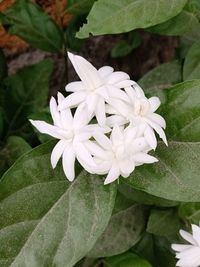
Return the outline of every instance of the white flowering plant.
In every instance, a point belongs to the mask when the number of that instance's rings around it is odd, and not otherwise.
[[[200,23],[200,6],[198,0],[148,0],[95,0],[45,1],[46,12],[42,9],[44,2],[40,0],[15,0],[0,3],[0,21],[3,26],[2,31],[17,35],[35,49],[28,49],[24,54],[11,57],[8,49],[0,50],[0,267],[176,267],[200,267],[200,126],[200,43],[198,39]],[[16,59],[23,65],[23,58],[33,54],[46,58],[38,63],[26,66],[15,71]]]

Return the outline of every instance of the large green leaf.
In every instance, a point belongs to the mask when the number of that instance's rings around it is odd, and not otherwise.
[[[165,35],[171,35],[180,36],[185,35],[192,32],[196,30],[199,24],[199,22],[195,15],[192,13],[186,11],[182,11],[181,13],[169,20],[165,22],[152,27],[148,29],[150,31],[154,33],[157,33]]]
[[[144,230],[145,220],[145,211],[143,206],[139,205],[135,205],[125,210],[122,210],[116,213],[112,216],[110,221],[106,229],[90,252],[89,253],[89,257],[106,257],[116,255],[124,252],[131,248],[135,244],[137,243],[141,236],[142,231]]]
[[[104,266],[107,267],[143,267],[150,267],[152,266],[149,262],[135,254],[128,252],[121,255],[119,255],[104,259]]]
[[[174,209],[165,209],[167,210],[152,209],[150,215],[147,226],[147,232],[157,235],[166,236],[177,233],[180,227],[180,222],[177,213],[178,212]]]
[[[198,41],[194,43],[189,50],[186,56],[183,69],[183,76],[184,80],[196,79],[200,79],[200,41]]]
[[[145,89],[154,88],[166,88],[170,86],[171,85],[178,83],[182,81],[182,67],[180,61],[177,60],[169,63],[165,63],[158,66],[151,70],[142,77],[138,82],[141,87],[145,90]]]
[[[157,163],[137,167],[129,179],[123,180],[134,188],[141,190],[153,195],[167,199],[177,201],[196,202],[200,201],[200,185],[199,181],[200,165],[200,160],[199,156],[200,150],[200,143],[181,142],[177,142],[171,141],[169,143],[169,147],[167,147],[162,143],[158,146],[154,155],[160,161]]]
[[[187,81],[176,85],[168,89],[161,90],[157,89],[158,90],[148,91],[152,95],[156,95],[160,97],[162,103],[158,113],[160,113],[166,120],[167,125],[166,132],[168,138],[179,141],[197,142],[200,141],[200,134],[199,136],[200,128],[200,107],[199,103],[200,95],[200,80],[195,80],[191,81]]]
[[[7,141],[5,146],[0,151],[0,163],[1,161],[0,168],[0,176],[22,155],[30,150],[31,150],[31,146],[22,138],[18,136],[10,136]]]
[[[92,6],[95,1],[96,0],[68,0],[67,3],[67,7],[66,11],[73,14],[78,15],[87,14],[90,10]]]
[[[54,171],[50,166],[50,155],[54,142],[51,142],[40,146],[21,157],[6,173],[0,181],[0,244],[0,266],[25,267],[44,267],[48,266],[67,267],[71,267],[84,256],[93,246],[97,239],[104,230],[110,218],[114,203],[116,188],[114,184],[107,186],[103,186],[103,180],[97,176],[89,174],[85,172],[80,173],[73,183],[67,182],[60,165]]]
[[[57,52],[61,51],[63,42],[62,32],[59,28],[53,21],[40,7],[33,3],[29,0],[18,0],[15,4],[10,7],[0,14],[0,18],[1,22],[7,26],[9,33],[19,36],[34,47],[47,51],[52,52]]]
[[[137,28],[145,28],[164,22],[177,15],[183,8],[187,1],[188,0],[181,0],[177,1],[173,0],[147,0],[149,1],[142,0],[123,0],[125,1],[117,0],[100,0],[95,2],[87,18],[87,23],[82,27],[77,35],[80,38],[84,38],[88,37],[90,33],[94,35],[109,34],[127,32]]]
[[[45,106],[47,102],[48,92],[48,87],[49,79],[53,69],[53,65],[51,60],[43,60],[43,61],[34,65],[26,67],[20,70],[15,74],[8,77],[5,81],[6,85],[4,89],[2,89],[2,105],[4,109],[4,114],[7,125],[7,129],[6,134],[7,136],[11,134],[19,132],[21,134],[24,129],[25,125],[29,125],[27,117],[30,114]]]

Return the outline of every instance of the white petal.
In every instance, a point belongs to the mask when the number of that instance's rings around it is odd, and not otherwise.
[[[117,72],[114,72],[109,76],[107,80],[108,84],[115,84],[124,80],[126,80],[130,79],[129,75],[127,73],[119,71],[115,71]]]
[[[127,94],[129,98],[129,102],[134,103],[134,102],[136,98],[136,94],[134,89],[132,88],[134,87],[127,87],[126,86],[125,91]]]
[[[98,71],[98,72],[101,77],[101,78],[105,78],[109,76],[114,70],[112,67],[108,66],[105,66],[101,67]]]
[[[157,110],[161,103],[159,98],[157,97],[152,97],[148,99],[149,103],[150,103],[151,111],[151,112],[155,112]]]
[[[106,150],[110,150],[111,148],[111,142],[108,137],[103,134],[99,132],[94,132],[93,136],[100,146],[104,148]]]
[[[90,117],[88,116],[87,109],[86,110],[85,105],[79,105],[76,110],[74,115],[73,124],[73,125],[75,129],[79,129],[88,124],[90,120]]]
[[[105,150],[102,149],[96,142],[92,141],[88,140],[90,141],[88,141],[84,143],[86,148],[87,149],[88,149],[90,153],[96,157],[103,159],[105,159]]]
[[[64,151],[62,159],[63,159],[62,162],[63,167],[64,171],[64,172],[66,176],[69,181],[73,181],[75,177],[74,162],[75,164],[75,154],[73,149],[72,146],[68,146],[70,147],[67,147]]]
[[[199,227],[196,225],[192,224],[192,229],[193,237],[199,246],[200,248],[200,227]]]
[[[106,118],[106,124],[110,126],[111,127],[112,127],[116,124],[120,126],[124,125],[129,122],[123,117],[119,115],[112,115],[114,116],[110,116]]]
[[[126,103],[125,102],[118,99],[113,98],[111,99],[110,99],[107,101],[109,105],[110,105],[116,110],[119,115],[123,115],[125,118],[130,116],[130,109],[131,107]]]
[[[58,109],[58,107],[56,101],[54,97],[51,97],[50,102],[50,110],[53,121],[55,126],[61,127],[61,122],[60,115]]]
[[[185,240],[194,245],[198,245],[197,244],[192,235],[189,233],[183,230],[180,230],[179,232],[180,234]]]
[[[168,147],[168,144],[165,133],[161,127],[155,123],[151,121],[148,119],[146,119],[146,120],[151,127],[157,132],[159,136],[164,142]]]
[[[108,86],[108,92],[110,97],[113,98],[117,98],[121,100],[126,101],[128,102],[129,100],[127,94],[122,90],[118,88],[116,88],[113,86]]]
[[[171,247],[172,249],[178,252],[180,252],[192,247],[191,245],[177,244],[172,244]]]
[[[102,86],[97,89],[96,89],[95,93],[102,97],[103,99],[108,100],[109,99],[108,90],[108,86],[102,85],[104,86]]]
[[[101,81],[97,70],[92,64],[82,57],[81,56],[73,55],[73,54],[68,52],[68,54],[69,58],[75,69],[78,75],[84,84],[87,89],[92,90],[95,88],[97,88],[102,85],[102,81]]]
[[[151,163],[158,162],[158,160],[154,157],[145,153],[140,152],[140,153],[135,154],[133,157],[136,162],[147,163]]]
[[[91,166],[96,166],[96,165],[92,157],[90,152],[89,151],[85,146],[83,143],[76,143],[75,147],[74,145],[74,150],[75,148],[77,158],[80,163],[83,162],[87,165],[93,167]]]
[[[134,83],[134,81],[130,80],[125,80],[123,81],[122,81],[118,83],[115,84],[116,87],[121,88],[125,88],[133,85]]]
[[[57,94],[58,105],[60,105],[65,98],[63,95],[63,93],[62,95],[59,91]]]
[[[140,86],[135,82],[133,86],[133,87],[135,90],[136,96],[139,98],[145,98],[146,99],[144,92]]]
[[[95,94],[95,93],[91,93],[87,96],[86,101],[86,105],[89,112],[88,113],[89,116],[91,116],[95,109],[99,98],[98,95]]]
[[[135,168],[135,163],[134,165],[133,161],[128,160],[124,160],[119,163],[120,171],[122,173],[127,177],[128,176],[133,172]]]
[[[30,120],[30,121],[33,126],[37,128],[37,130],[41,132],[42,133],[47,134],[53,137],[58,139],[62,139],[62,134],[61,136],[58,132],[59,127],[58,129],[56,126],[53,126],[43,121],[36,120],[34,121],[35,120]]]
[[[110,138],[113,144],[117,144],[118,142],[123,141],[123,137],[124,138],[122,129],[119,129],[121,128],[117,125],[115,125],[111,133],[111,134]]]
[[[109,172],[104,182],[105,185],[111,183],[117,179],[118,179],[120,175],[119,166],[118,168],[117,164],[113,164],[110,170],[109,171]]]
[[[83,83],[84,82],[78,81],[74,81],[76,82],[72,82],[66,85],[65,90],[68,92],[77,92],[83,90],[85,90]]]
[[[71,111],[69,108],[65,109],[60,111],[61,122],[62,126],[60,127],[67,129],[71,129],[73,121],[73,119]]]
[[[155,136],[155,134],[151,127],[149,127],[148,124],[144,132],[144,137],[151,148],[155,150],[157,146],[157,140]]]
[[[72,108],[76,107],[77,106],[85,100],[87,95],[85,91],[79,91],[81,92],[76,92],[71,94],[65,98],[59,106],[59,109]]]
[[[137,127],[135,127],[129,126],[125,128],[124,133],[125,138],[128,142],[129,139],[129,142],[133,142],[132,141],[136,136],[138,130]]]
[[[176,255],[181,258],[180,259],[177,263],[177,266],[186,267],[195,267],[199,266],[200,262],[200,250],[198,247],[194,247],[182,252],[179,253],[185,256],[182,256],[178,254]]]
[[[52,151],[51,156],[51,162],[52,168],[55,168],[58,162],[64,151],[66,147],[66,142],[64,140],[60,140],[55,146]]]
[[[105,105],[106,109],[106,113],[111,114],[118,114],[118,111],[112,106],[108,104]]]
[[[152,120],[157,124],[163,128],[165,129],[166,127],[166,123],[163,117],[158,114],[154,113],[153,113],[149,115],[148,114],[148,118]]]
[[[97,121],[101,127],[102,126],[105,125],[106,121],[105,107],[105,103],[103,99],[102,98],[98,98],[100,99],[98,100],[95,112],[96,117]]]
[[[130,144],[130,145],[132,152],[133,153],[137,153],[145,150],[147,146],[147,142],[146,142],[145,138],[141,137],[136,139]]]

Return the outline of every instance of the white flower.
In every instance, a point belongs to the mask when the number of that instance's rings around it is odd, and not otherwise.
[[[50,109],[51,115],[53,119],[54,125],[49,124],[43,121],[35,120],[37,121],[30,120],[31,123],[41,132],[49,135],[57,139],[60,139],[54,148],[51,155],[51,164],[54,169],[62,155],[62,163],[64,171],[66,176],[70,181],[74,180],[75,175],[74,166],[76,157],[80,163],[87,167],[95,166],[94,160],[89,152],[85,146],[85,142],[91,138],[93,132],[96,128],[100,131],[103,131],[98,126],[94,125],[88,125],[90,120],[88,117],[87,113],[83,112],[82,106],[78,107],[73,117],[70,109],[67,109],[59,111],[57,105],[56,100],[52,97],[50,101]],[[60,93],[58,93],[58,105],[64,100],[64,96]]]
[[[69,58],[81,80],[76,82],[69,83],[65,88],[67,92],[74,92],[66,98],[60,105],[59,108],[63,109],[77,107],[80,103],[84,103],[89,116],[95,115],[99,124],[104,125],[106,120],[105,107],[105,102],[111,98],[116,98],[123,99],[128,101],[126,94],[120,89],[132,85],[134,82],[130,80],[129,75],[125,73],[120,71],[114,72],[113,68],[108,66],[104,66],[98,70],[90,63],[82,57],[68,53]]]
[[[190,245],[178,244],[174,244],[172,245],[172,249],[176,251],[176,258],[178,258],[179,259],[176,265],[176,266],[183,267],[196,267],[200,266],[200,227],[196,225],[193,224],[192,227],[192,234],[189,233],[183,230],[180,230],[180,234],[184,239],[190,243]]]
[[[95,166],[90,169],[90,172],[100,174],[104,174],[108,173],[106,178],[104,184],[110,183],[116,180],[120,175],[126,178],[132,173],[136,166],[145,163],[152,163],[157,161],[157,159],[147,154],[149,148],[145,138],[137,136],[137,128],[129,127],[125,129],[121,128],[116,124],[113,129],[109,140],[107,136],[100,132],[94,132],[95,143],[90,141],[86,142],[86,147],[94,157],[96,164],[96,168]]]
[[[160,101],[158,97],[152,97],[148,99],[145,96],[143,91],[137,83],[134,83],[133,87],[126,87],[125,91],[128,97],[128,101],[125,101],[117,99],[113,99],[109,102],[110,106],[107,106],[107,112],[116,114],[107,118],[107,123],[111,126],[116,123],[123,125],[129,123],[131,125],[139,127],[141,132],[143,132],[145,138],[152,149],[155,149],[157,145],[157,142],[154,130],[157,132],[160,137],[165,143],[167,146],[167,142],[165,134],[162,128],[165,128],[166,126],[165,120],[158,114],[154,113],[160,105]]]

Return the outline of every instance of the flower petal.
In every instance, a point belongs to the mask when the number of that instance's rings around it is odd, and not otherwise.
[[[163,128],[165,129],[166,127],[166,123],[163,117],[158,114],[154,113],[153,113],[149,115],[148,114],[148,118],[152,120],[157,124]]]
[[[134,161],[144,163],[151,163],[158,162],[158,160],[154,157],[145,153],[139,152],[141,153],[138,153],[133,156],[134,160]]]
[[[144,92],[140,86],[135,82],[133,86],[133,87],[135,91],[136,97],[141,98],[145,98],[146,99]]]
[[[150,103],[151,111],[151,112],[155,112],[157,110],[161,103],[159,98],[157,97],[152,97],[148,99],[149,103]]]
[[[58,129],[56,126],[53,126],[43,121],[37,120],[29,120],[33,126],[37,128],[37,130],[41,132],[42,133],[47,134],[53,137],[58,139],[62,139],[62,134],[61,136],[58,132],[59,127]]]
[[[200,248],[200,227],[199,227],[196,225],[192,224],[192,229],[193,237],[197,243]]]
[[[73,108],[79,105],[79,104],[85,100],[87,95],[85,91],[79,91],[81,92],[76,92],[71,94],[65,98],[59,106],[59,109],[72,108]]]
[[[78,75],[84,84],[85,88],[87,88],[90,90],[94,90],[94,88],[96,88],[102,85],[102,81],[101,81],[97,70],[92,64],[82,57],[80,56],[78,56],[68,52],[68,56],[76,71]]]
[[[64,172],[66,176],[69,181],[73,181],[75,177],[75,170],[74,166],[75,160],[75,154],[72,146],[68,146],[64,151],[62,159],[62,163]]]
[[[108,86],[108,91],[109,95],[111,98],[115,98],[128,102],[129,100],[127,94],[122,90],[118,88],[116,88],[113,86]]]
[[[171,247],[174,251],[180,252],[192,247],[192,245],[177,244],[172,244]]]
[[[113,164],[110,170],[109,171],[109,172],[104,182],[104,185],[111,183],[117,179],[118,179],[120,175],[120,171],[118,166],[116,165],[118,164]]]
[[[130,80],[123,80],[125,81],[120,81],[120,82],[115,84],[116,87],[121,88],[125,88],[133,85],[134,83],[134,81]]]
[[[56,101],[54,97],[51,97],[50,102],[50,112],[55,126],[61,127],[61,123],[60,116],[57,105]]]
[[[98,98],[100,99],[98,100],[95,112],[96,117],[97,121],[101,127],[102,126],[105,125],[106,121],[105,107],[105,103],[103,99],[102,98]]]
[[[146,119],[146,120],[151,127],[157,132],[159,136],[164,142],[168,147],[168,144],[165,133],[161,127],[155,123],[148,119]]]
[[[127,73],[119,71],[115,71],[117,72],[113,72],[112,75],[111,73],[107,80],[108,84],[115,84],[124,80],[126,80],[130,79],[129,75]]]
[[[122,130],[118,125],[115,125],[111,133],[111,134],[110,138],[113,144],[118,144],[121,140],[122,142],[124,138]]]
[[[51,156],[51,162],[52,168],[55,168],[59,160],[63,153],[66,148],[66,142],[64,140],[60,140],[55,146],[52,151]]]
[[[119,115],[113,115],[106,118],[106,125],[110,125],[108,126],[112,127],[116,124],[120,126],[124,125],[129,122],[126,120],[125,119],[125,118]]]
[[[90,120],[90,117],[88,116],[87,109],[86,110],[85,105],[79,105],[76,110],[74,116],[73,123],[73,127],[76,129],[80,129],[88,124]]]
[[[83,162],[87,165],[91,167],[96,166],[96,165],[92,157],[90,152],[89,151],[85,146],[84,144],[80,142],[81,143],[76,143],[76,145],[74,147],[76,154],[77,158],[80,163]]]
[[[109,76],[114,70],[112,67],[108,66],[105,66],[101,67],[99,70],[98,68],[98,72],[101,78],[105,78]]]
[[[109,138],[102,133],[98,132],[95,132],[94,131],[93,136],[100,146],[102,147],[106,150],[110,150],[112,146],[111,147],[111,142]]]
[[[89,150],[89,151],[93,156],[103,159],[105,159],[105,150],[102,149],[96,142],[92,141],[88,140],[90,141],[88,141],[84,143],[87,150]]]
[[[82,81],[74,81],[76,82],[72,82],[66,85],[65,90],[68,92],[77,92],[82,90],[86,90],[85,89],[84,85]]]
[[[151,127],[149,127],[148,124],[144,132],[144,137],[151,148],[155,150],[157,146],[157,140],[155,136],[155,134]]]
[[[183,239],[184,239],[193,245],[197,245],[197,243],[196,242],[191,234],[183,230],[180,230],[179,232]]]

